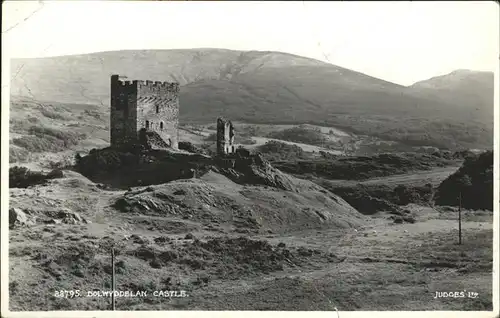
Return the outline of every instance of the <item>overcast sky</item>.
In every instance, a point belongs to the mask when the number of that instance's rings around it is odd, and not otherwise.
[[[495,71],[499,55],[499,6],[494,1],[482,2],[337,2],[175,2],[61,1],[45,2],[12,1],[3,4],[2,33],[11,57],[39,57],[127,49],[165,49],[210,47],[243,50],[266,50],[287,52],[321,60],[393,82],[406,85],[434,76],[448,73],[456,69],[466,69]]]

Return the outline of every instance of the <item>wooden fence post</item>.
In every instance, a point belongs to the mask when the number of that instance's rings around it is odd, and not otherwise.
[[[114,296],[115,290],[115,260],[114,247],[112,247],[111,250],[111,259],[112,265],[111,263],[112,275],[112,310],[115,311],[115,294]]]
[[[460,190],[459,195],[459,229],[459,245],[463,244],[462,243],[462,225],[461,227],[462,220],[461,216],[462,204],[462,194]]]

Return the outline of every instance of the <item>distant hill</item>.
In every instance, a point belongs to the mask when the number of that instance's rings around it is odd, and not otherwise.
[[[317,60],[279,52],[236,51],[217,49],[188,49],[184,50],[161,50],[119,51],[35,59],[12,59],[12,95],[32,97],[37,100],[97,104],[107,109],[109,102],[109,78],[111,74],[125,75],[132,79],[144,79],[168,81],[178,81],[181,85],[181,122],[214,122],[217,117],[222,115],[238,121],[261,123],[307,123],[335,126],[357,134],[364,134],[414,145],[428,145],[446,148],[493,148],[493,76],[484,75],[484,80],[476,81],[476,73],[466,74],[460,70],[460,85],[451,80],[432,79],[406,87]],[[464,85],[470,98],[456,97],[465,92]]]
[[[438,76],[422,81],[416,83],[410,86],[411,90],[420,95],[441,100],[462,108],[461,110],[473,112],[479,111],[481,115],[493,115],[493,108],[494,98],[493,94],[494,88],[494,76],[493,72],[483,72],[468,70],[457,70],[442,76]]]

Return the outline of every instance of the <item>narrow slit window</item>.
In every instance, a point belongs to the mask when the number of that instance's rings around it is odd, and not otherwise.
[[[148,120],[146,120],[146,124],[144,125],[146,125],[146,129],[149,129],[149,124],[150,124]]]
[[[160,130],[163,130],[163,122],[160,122]]]
[[[159,105],[156,105],[156,112],[158,115],[159,111]]]

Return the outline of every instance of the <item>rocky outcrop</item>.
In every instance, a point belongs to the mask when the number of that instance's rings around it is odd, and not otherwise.
[[[191,153],[202,154],[206,154],[204,150],[200,148],[197,147],[191,143],[186,141],[181,141],[178,143],[178,147],[180,150],[184,150],[187,151]]]
[[[25,226],[34,225],[36,222],[36,218],[35,218],[30,215],[29,215],[22,210],[18,208],[13,208],[9,209],[9,225],[11,228],[19,226]]]
[[[47,183],[48,181],[53,179],[62,178],[64,173],[59,169],[55,169],[48,173],[44,173],[39,171],[32,171],[25,167],[15,166],[10,168],[9,169],[9,188],[27,188],[29,187]]]
[[[9,209],[9,224],[11,228],[16,227],[36,225],[36,223],[55,224],[80,224],[91,223],[91,221],[81,216],[77,213],[65,208],[49,210],[37,210],[14,208]]]
[[[230,158],[216,159],[216,166],[214,170],[226,176],[234,182],[241,184],[260,185],[264,185],[290,191],[294,191],[296,190],[289,176],[275,168],[265,159],[259,154],[244,157],[240,155],[236,155]]]
[[[166,149],[160,150],[156,150],[152,149],[140,151],[136,153],[132,152],[117,151],[113,149],[108,148],[95,151],[86,156],[82,157],[76,168],[76,170],[94,182],[109,184],[116,187],[125,189],[132,186],[143,186],[164,183],[180,179],[187,179],[204,174],[212,164],[212,158],[198,153],[189,153]]]
[[[146,130],[144,129],[140,131],[139,135],[139,139],[142,145],[147,149],[166,149],[171,148],[171,144],[168,143],[164,140],[162,138],[157,132],[150,130]]]
[[[75,224],[90,223],[90,221],[82,217],[76,212],[74,212],[68,209],[62,209],[58,210],[50,211],[45,211],[45,215],[49,219],[45,218],[45,222],[48,223],[53,223],[57,224],[61,223],[70,224]]]

